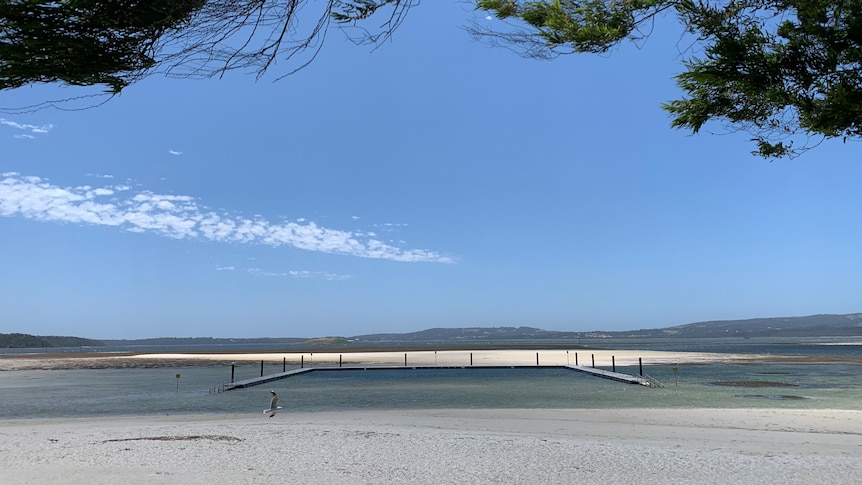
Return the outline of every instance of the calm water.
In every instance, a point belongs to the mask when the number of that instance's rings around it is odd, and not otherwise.
[[[495,369],[457,369],[312,372],[261,386],[221,393],[210,393],[210,389],[230,379],[230,367],[222,364],[210,366],[79,370],[0,371],[0,419],[45,416],[72,417],[118,415],[206,413],[260,413],[269,403],[268,388],[276,389],[286,410],[308,411],[410,408],[569,408],[634,407],[766,407],[862,409],[862,364],[851,362],[813,363],[768,363],[667,366],[645,366],[645,371],[666,385],[657,389],[605,380],[562,369],[544,368]],[[633,343],[622,341],[580,342],[594,347],[654,350],[722,352],[823,357],[862,357],[862,345],[816,345],[838,339],[668,339]],[[763,387],[728,387],[713,384],[722,381],[768,381],[780,384]],[[237,365],[236,380],[259,376],[259,364]],[[133,350],[165,351],[204,350],[172,347]],[[616,367],[619,372],[638,374],[637,367]],[[266,369],[266,373],[281,372],[281,365]],[[247,350],[244,346],[206,350]],[[126,349],[107,348],[98,350],[117,351]]]
[[[637,407],[770,407],[862,409],[862,388],[858,383],[862,365],[850,363],[823,364],[715,364],[674,367],[645,367],[645,372],[662,381],[666,387],[657,389],[605,380],[562,369],[545,368],[487,369],[476,368],[458,369],[311,372],[265,385],[222,393],[210,393],[210,388],[229,379],[230,368],[225,366],[201,367],[15,371],[0,372],[0,419],[43,416],[74,417],[116,415],[211,413],[260,413],[269,403],[268,388],[276,389],[286,410],[309,411],[410,408],[578,408]],[[784,387],[728,387],[711,384],[718,381],[770,381],[788,385]],[[258,376],[259,366],[245,365],[237,368],[236,379]],[[617,371],[636,374],[638,369],[617,366]]]

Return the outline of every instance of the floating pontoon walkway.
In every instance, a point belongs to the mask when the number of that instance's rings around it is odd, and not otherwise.
[[[294,376],[300,374],[314,371],[319,369],[311,367],[307,367],[274,374],[227,383],[223,385],[221,390],[226,391],[238,388],[242,388],[254,386]]]
[[[651,381],[645,377],[635,376],[591,367],[567,365],[538,366],[524,365],[463,366],[381,366],[365,365],[363,366],[324,367],[307,367],[274,374],[227,383],[218,388],[219,392],[254,386],[295,376],[300,374],[317,371],[348,371],[371,370],[423,370],[446,369],[488,369],[541,368],[546,369],[550,368],[563,369],[584,373],[592,376],[632,384],[638,384],[646,386],[652,386]]]

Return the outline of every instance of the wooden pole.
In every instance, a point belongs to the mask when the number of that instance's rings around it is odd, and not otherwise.
[[[233,383],[235,379],[235,363],[232,363],[231,368],[231,383]]]
[[[536,365],[539,366],[539,354],[537,351],[536,356]]]
[[[639,357],[639,370],[641,378],[643,376],[643,372],[642,359],[643,358]]]
[[[340,354],[339,357],[339,367],[342,367],[342,354]]]
[[[286,372],[286,357],[283,357],[283,372]]]
[[[592,367],[595,368],[595,361],[594,354],[591,354],[592,358]]]
[[[260,376],[263,377],[264,373],[264,362],[265,361],[261,360],[260,372]]]
[[[612,371],[615,372],[616,372],[615,365],[615,356],[612,355]]]

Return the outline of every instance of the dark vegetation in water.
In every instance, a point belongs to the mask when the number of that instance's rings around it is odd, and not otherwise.
[[[720,386],[739,387],[798,387],[794,384],[770,381],[716,381],[709,384]]]
[[[790,395],[744,395],[739,397],[756,399],[779,400],[804,400],[808,398],[802,396]]]

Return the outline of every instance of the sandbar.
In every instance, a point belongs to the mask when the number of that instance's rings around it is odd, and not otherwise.
[[[463,350],[405,350],[358,352],[235,352],[107,353],[98,352],[10,354],[0,355],[0,371],[13,370],[91,368],[109,368],[206,365],[222,365],[234,362],[250,362],[285,363],[292,366],[329,366],[366,364],[390,365],[457,366],[541,365],[549,366],[574,365],[605,367],[639,365],[687,365],[720,362],[743,362],[761,360],[778,360],[781,356],[746,354],[607,349],[567,350],[553,349],[523,350],[515,349]]]

